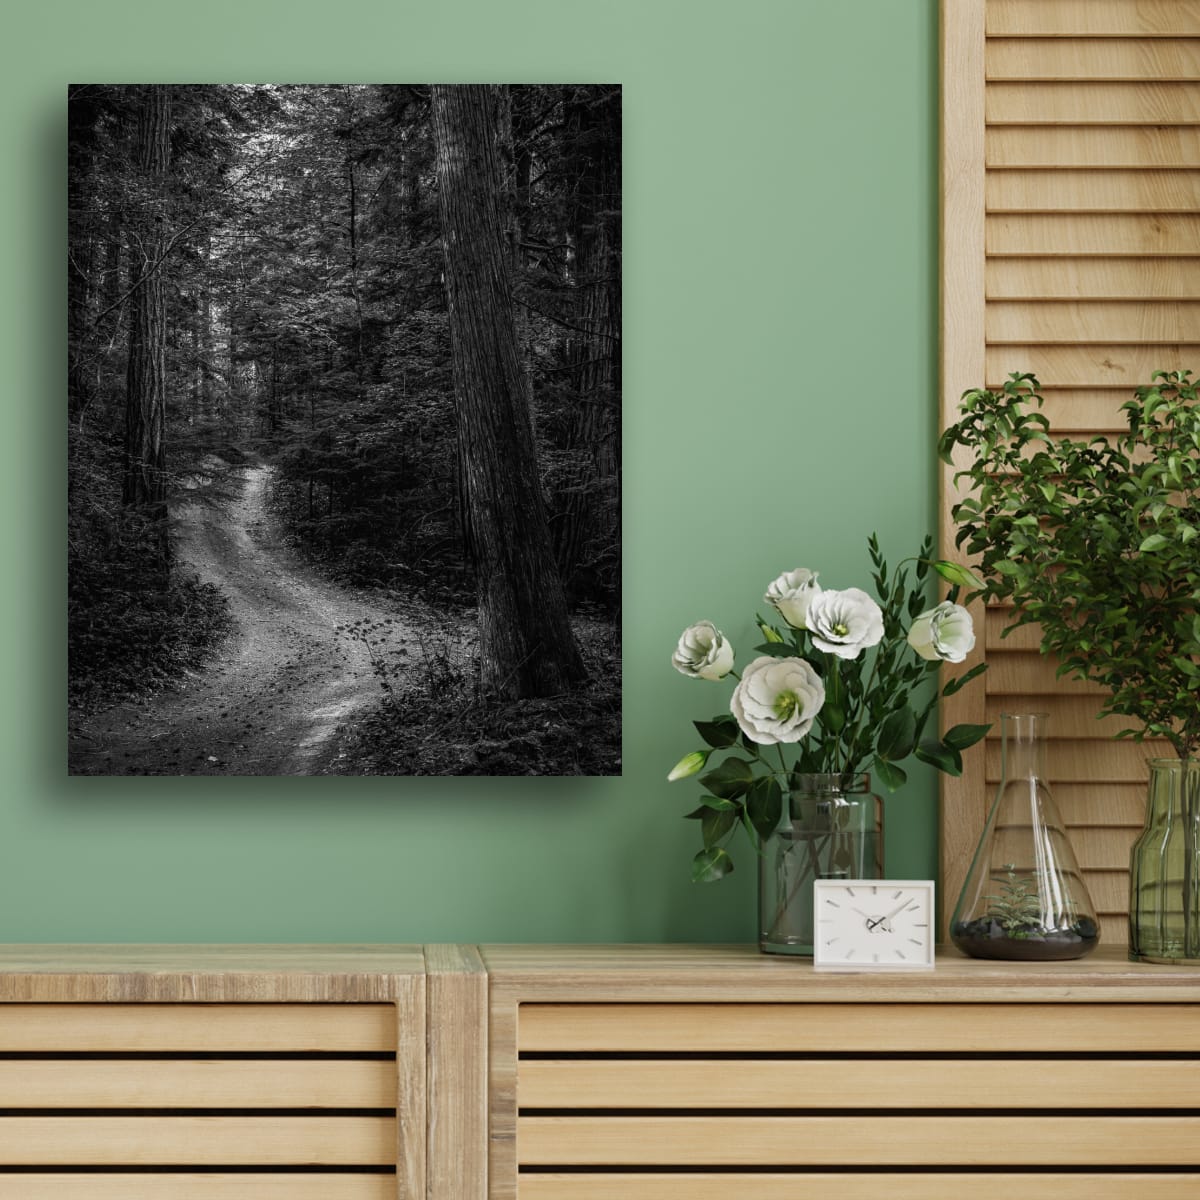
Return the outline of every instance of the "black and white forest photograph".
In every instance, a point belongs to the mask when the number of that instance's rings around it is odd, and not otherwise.
[[[620,776],[621,770],[621,88],[616,85],[238,85],[96,84],[68,88],[68,768],[71,775]]]

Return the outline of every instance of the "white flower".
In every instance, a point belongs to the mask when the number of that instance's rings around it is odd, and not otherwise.
[[[690,677],[717,680],[728,674],[734,663],[734,651],[719,630],[710,621],[702,621],[688,627],[680,637],[676,650],[672,656],[672,663],[679,672]]]
[[[758,744],[792,743],[798,741],[807,734],[825,701],[825,690],[820,677],[806,661],[796,657],[778,658],[763,656],[754,660],[744,669],[742,678],[731,697],[731,710],[744,734]]]
[[[923,613],[914,620],[907,637],[908,644],[925,660],[961,663],[974,647],[976,640],[971,616],[966,607],[944,600],[934,608]]]
[[[803,567],[782,574],[770,584],[764,596],[764,601],[773,605],[792,628],[805,630],[807,612],[813,597],[822,591],[817,581],[818,574]]]
[[[844,590],[826,590],[816,596],[809,605],[807,617],[814,644],[818,648],[846,659],[856,659],[863,649],[876,645],[883,637],[883,615],[879,605],[861,589],[851,588]]]

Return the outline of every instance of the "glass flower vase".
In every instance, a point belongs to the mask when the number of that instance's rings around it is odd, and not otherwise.
[[[1189,759],[1151,759],[1145,826],[1131,853],[1129,956],[1131,960],[1170,964],[1200,964],[1200,762]]]
[[[1046,713],[1002,714],[1002,768],[1000,782],[987,822],[950,923],[951,940],[962,952],[977,958],[1013,960],[1063,960],[1083,957],[1099,943],[1099,924],[1065,828],[1046,782]]]
[[[762,952],[808,956],[813,955],[813,883],[818,878],[871,879],[882,878],[882,804],[872,792],[868,773],[852,774],[794,774],[777,829],[765,840],[759,859],[759,942]]]

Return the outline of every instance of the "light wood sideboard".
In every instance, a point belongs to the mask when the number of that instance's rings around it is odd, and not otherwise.
[[[1076,964],[989,963],[944,955],[932,974],[817,974],[809,963],[764,956],[747,947],[484,947],[480,950],[491,982],[490,1200],[791,1200],[834,1194],[840,1200],[1011,1200],[1011,1196],[1082,1200],[1191,1200],[1200,1195],[1200,969],[1135,966],[1109,950]]]
[[[1060,1200],[1190,1200],[1200,1194],[1200,969],[1132,965],[1113,949],[1076,964],[985,963],[947,954],[926,974],[819,974],[807,962],[763,956],[750,946],[0,946],[0,1200],[685,1200],[799,1200],[833,1193],[841,1200],[997,1200],[1014,1196]]]
[[[478,955],[468,946],[0,946],[0,1200],[457,1200],[472,1193],[453,1189],[462,1172],[429,1172],[428,1133],[436,1112],[441,1130],[467,1095],[445,1085],[457,1081],[466,1040],[455,1037],[454,1025],[482,978]],[[427,988],[443,1013],[439,1040],[427,1047]]]

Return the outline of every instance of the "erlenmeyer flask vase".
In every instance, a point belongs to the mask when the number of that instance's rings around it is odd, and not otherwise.
[[[1130,935],[1130,959],[1137,961],[1194,965],[1200,963],[1200,762],[1194,759],[1151,759],[1146,824],[1131,854]]]
[[[1083,957],[1099,943],[1099,925],[1072,848],[1045,779],[1046,713],[1001,715],[1003,756],[1000,782],[989,817],[951,921],[951,939],[958,948],[972,957],[1013,960],[1062,960]]]

